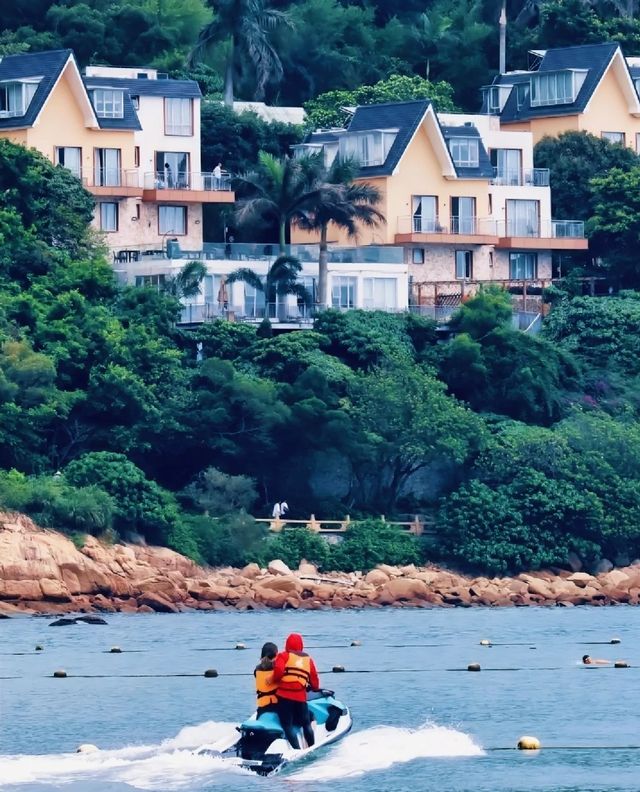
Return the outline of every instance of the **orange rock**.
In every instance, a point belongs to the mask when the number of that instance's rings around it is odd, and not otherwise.
[[[156,612],[171,613],[177,613],[178,609],[174,604],[164,597],[159,594],[148,592],[138,597],[138,602],[141,606],[146,605]]]
[[[42,600],[43,595],[39,582],[34,580],[0,580],[0,600],[11,600],[34,601]]]
[[[40,585],[44,599],[56,602],[70,602],[72,598],[63,581],[59,580],[45,579],[41,579]]]

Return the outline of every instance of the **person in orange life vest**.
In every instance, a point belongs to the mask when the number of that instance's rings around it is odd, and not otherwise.
[[[261,659],[254,671],[254,675],[256,684],[257,704],[257,717],[266,712],[277,711],[277,697],[276,693],[278,685],[273,680],[273,674],[274,662],[278,651],[277,647],[274,643],[268,642],[263,645],[261,652]]]
[[[307,700],[307,689],[318,690],[320,685],[317,671],[313,659],[303,651],[303,640],[299,634],[293,633],[288,636],[285,646],[285,651],[278,654],[274,663],[273,681],[277,683],[278,713],[282,727],[289,742],[294,749],[301,748],[293,728],[294,725],[302,727],[307,746],[312,746],[315,741]]]

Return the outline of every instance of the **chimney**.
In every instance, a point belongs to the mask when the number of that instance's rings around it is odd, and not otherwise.
[[[502,76],[506,71],[506,27],[507,23],[506,8],[506,0],[503,0],[501,12],[499,19],[499,32],[500,36],[499,55],[499,71]]]

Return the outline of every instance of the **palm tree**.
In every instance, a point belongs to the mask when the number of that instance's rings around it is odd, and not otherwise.
[[[300,228],[310,231],[319,231],[319,262],[318,303],[323,309],[328,305],[328,228],[331,223],[347,232],[349,237],[356,237],[360,226],[374,227],[385,220],[384,215],[376,208],[382,197],[378,188],[367,183],[353,182],[360,168],[356,160],[350,159],[341,159],[337,157],[328,169],[316,174],[320,188],[315,202],[300,216],[295,216],[294,221]]]
[[[256,169],[237,178],[238,192],[242,197],[236,202],[235,219],[239,226],[253,226],[268,221],[275,222],[278,227],[279,252],[282,257],[286,252],[286,233],[289,225],[303,219],[307,210],[319,202],[323,193],[322,183],[318,176],[322,167],[319,158],[314,155],[293,159],[287,156],[280,159],[265,152],[260,152],[258,165]]]
[[[243,71],[243,65],[249,62],[254,66],[256,83],[254,95],[255,100],[263,100],[266,86],[270,82],[278,82],[282,79],[283,71],[280,59],[269,39],[269,32],[283,25],[290,25],[289,16],[284,12],[267,7],[268,0],[209,0],[209,4],[214,8],[215,14],[214,20],[204,27],[190,56],[190,62],[201,60],[212,42],[226,41],[224,104],[233,108],[234,94],[234,80]]]
[[[302,267],[297,258],[285,254],[278,256],[270,267],[264,280],[253,270],[248,268],[239,268],[228,275],[226,279],[227,284],[238,281],[242,281],[253,287],[256,291],[264,293],[265,301],[263,316],[265,326],[269,323],[268,309],[270,304],[276,302],[277,296],[283,296],[289,294],[295,294],[308,305],[311,301],[311,296],[305,287],[297,280]]]
[[[179,272],[165,280],[163,288],[164,292],[178,299],[194,297],[200,293],[200,288],[202,281],[207,273],[207,268],[202,262],[195,260],[189,262],[182,267]]]

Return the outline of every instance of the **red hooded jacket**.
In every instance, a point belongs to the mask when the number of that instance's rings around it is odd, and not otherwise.
[[[273,680],[279,683],[277,693],[279,697],[297,701],[307,701],[307,689],[302,681],[291,679],[291,675],[287,673],[287,669],[291,667],[290,656],[305,658],[308,663],[309,681],[309,689],[318,690],[320,686],[318,674],[313,660],[303,650],[303,640],[299,634],[293,633],[288,636],[285,646],[285,651],[279,653],[276,657],[274,665]]]

